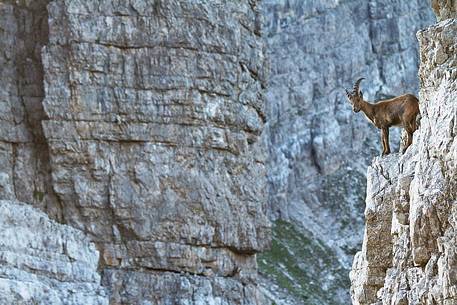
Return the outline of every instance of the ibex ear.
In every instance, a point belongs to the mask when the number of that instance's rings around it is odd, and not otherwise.
[[[351,96],[350,92],[346,89],[345,88],[346,95],[349,100],[351,97]]]
[[[360,91],[360,97],[363,98],[363,93],[364,92]]]

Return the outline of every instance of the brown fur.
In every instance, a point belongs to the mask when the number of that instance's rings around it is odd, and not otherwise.
[[[418,100],[414,95],[408,94],[403,95],[390,99],[380,101],[374,104],[368,102],[363,99],[363,94],[359,89],[359,84],[363,78],[358,80],[354,86],[354,90],[350,94],[347,89],[346,93],[349,101],[352,105],[354,113],[355,112],[363,111],[368,120],[375,126],[381,130],[381,137],[383,148],[382,156],[390,153],[389,136],[389,128],[392,126],[403,127],[407,132],[407,142],[403,152],[412,144],[413,134],[417,128],[416,121],[416,117],[419,113],[419,107]]]

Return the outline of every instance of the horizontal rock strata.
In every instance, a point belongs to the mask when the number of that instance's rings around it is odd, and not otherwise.
[[[11,201],[0,201],[0,304],[78,305],[82,304],[101,305],[108,305],[108,295],[106,289],[101,286],[101,278],[97,271],[99,254],[94,245],[87,236],[81,232],[68,226],[59,224],[49,219],[47,215],[33,208],[27,204]]]
[[[270,224],[265,215],[265,154],[259,142],[265,120],[263,90],[265,86],[265,60],[260,28],[260,19],[256,1],[121,1],[37,0],[37,1],[0,1],[0,62],[5,68],[0,71],[0,123],[0,198],[28,202],[46,212],[50,217],[85,232],[101,252],[98,266],[112,304],[152,303],[170,304],[170,294],[183,301],[191,294],[196,297],[186,304],[216,303],[221,304],[268,304],[257,291],[255,254],[269,247]]]

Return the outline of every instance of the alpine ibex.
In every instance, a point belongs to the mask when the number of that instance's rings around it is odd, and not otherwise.
[[[359,90],[360,82],[365,78],[360,78],[355,83],[352,93],[351,93],[345,88],[347,97],[352,106],[354,112],[358,113],[361,109],[369,121],[375,126],[381,130],[381,136],[383,148],[382,156],[390,153],[389,138],[389,127],[393,126],[402,127],[407,131],[407,142],[402,152],[404,153],[409,146],[411,145],[414,131],[416,130],[416,117],[419,113],[419,107],[418,100],[414,95],[408,94],[403,95],[390,99],[380,101],[376,103],[372,104],[364,100],[362,91]]]

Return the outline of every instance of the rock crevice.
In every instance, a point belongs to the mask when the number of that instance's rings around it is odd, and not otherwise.
[[[62,221],[62,209],[61,204],[54,192],[51,181],[51,173],[48,144],[44,136],[41,121],[47,117],[43,110],[44,88],[43,79],[44,75],[41,54],[41,49],[48,41],[48,13],[46,7],[49,1],[41,0],[31,2],[15,1],[2,1],[0,8],[2,19],[0,23],[0,38],[1,50],[0,61],[2,68],[0,76],[2,88],[0,92],[0,99],[2,106],[0,112],[0,121],[2,125],[0,133],[0,199],[12,199],[30,203],[44,211],[54,219]]]
[[[394,304],[425,304],[449,305],[457,303],[457,279],[455,272],[457,258],[455,225],[457,197],[457,128],[455,124],[457,117],[457,23],[455,8],[452,1],[434,1],[434,9],[440,22],[417,33],[420,45],[420,93],[421,125],[414,135],[415,139],[413,144],[403,156],[397,155],[375,160],[368,171],[368,182],[367,199],[365,236],[362,251],[356,255],[351,274],[352,286],[351,291],[353,304],[371,304],[375,305]],[[382,172],[389,174],[390,179],[386,179]]]
[[[257,288],[255,255],[269,246],[270,225],[265,213],[265,154],[259,140],[265,120],[263,91],[266,77],[264,47],[260,31],[260,18],[256,1],[104,1],[55,0],[22,1],[0,1],[0,63],[6,67],[0,71],[0,102],[6,105],[0,109],[0,198],[27,202],[43,210],[53,218],[83,232],[96,244],[100,254],[98,265],[111,304],[169,303],[268,304]],[[40,272],[27,269],[31,277]]]

